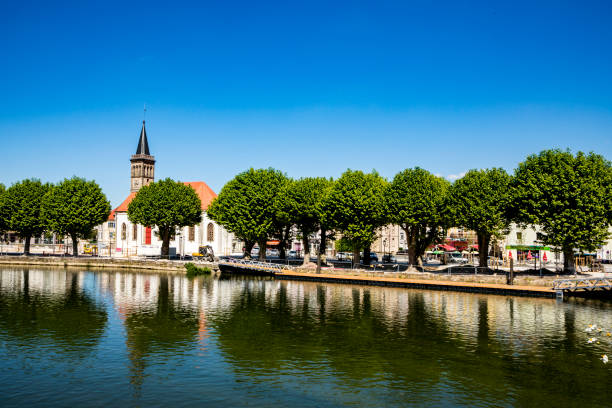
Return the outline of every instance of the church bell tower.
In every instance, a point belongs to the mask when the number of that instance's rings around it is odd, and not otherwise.
[[[150,155],[146,132],[145,125],[145,121],[143,120],[142,128],[139,139],[137,149],[135,154],[131,156],[131,192],[137,192],[141,187],[149,184],[154,181],[154,173],[155,161],[154,156]]]

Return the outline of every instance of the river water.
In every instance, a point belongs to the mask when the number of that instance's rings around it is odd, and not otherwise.
[[[118,271],[45,270],[16,268],[0,270],[0,406],[30,407],[133,406],[220,406],[291,406],[484,406],[611,406],[612,362],[606,365],[600,360],[603,353],[612,356],[612,338],[605,334],[612,327],[612,304],[600,301],[538,299],[346,285],[277,281],[268,278],[212,277],[189,279],[184,276]],[[584,332],[590,323],[605,329],[601,332]],[[592,344],[586,343],[591,336],[598,340]]]

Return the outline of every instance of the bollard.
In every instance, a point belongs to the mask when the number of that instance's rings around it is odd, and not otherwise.
[[[509,285],[513,285],[514,273],[514,268],[513,270],[514,263],[512,257],[510,260],[510,270],[508,276],[507,284]]]

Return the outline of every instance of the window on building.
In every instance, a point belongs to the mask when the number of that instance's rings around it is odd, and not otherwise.
[[[213,223],[209,223],[207,227],[207,241],[212,242],[210,241],[214,241],[214,227]]]
[[[194,241],[195,239],[195,228],[194,226],[190,226],[188,232],[188,240],[190,241]]]
[[[110,222],[109,221],[108,226],[110,229],[114,229],[115,227],[115,222]]]
[[[121,238],[122,240],[126,240],[127,236],[127,228],[125,223],[122,224],[121,234]]]
[[[134,241],[137,240],[137,224],[133,224],[132,231],[132,238]]]
[[[518,242],[522,242],[523,239],[522,232],[516,232],[516,238]]]

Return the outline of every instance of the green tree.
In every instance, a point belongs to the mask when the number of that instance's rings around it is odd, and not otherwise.
[[[41,215],[41,208],[43,198],[50,188],[50,184],[43,184],[40,180],[32,179],[26,179],[22,181],[14,184],[4,192],[0,201],[1,210],[0,211],[7,222],[8,229],[15,231],[25,242],[24,251],[24,255],[30,255],[30,245],[32,237],[42,234],[46,228],[45,222]]]
[[[304,265],[310,261],[310,245],[309,238],[311,234],[321,229],[321,222],[320,203],[324,197],[325,191],[329,184],[329,180],[325,178],[319,177],[316,178],[308,177],[286,183],[282,189],[276,201],[276,217],[284,221],[289,224],[295,224],[301,232],[304,250]]]
[[[259,258],[265,261],[266,240],[275,233],[277,220],[275,208],[275,202],[280,191],[288,181],[287,177],[281,172],[272,168],[266,169],[251,169],[237,175],[225,185],[217,197],[211,204],[208,210],[209,217],[245,241],[245,257],[250,257],[250,252],[255,242],[260,244]]]
[[[477,235],[479,255],[479,266],[486,267],[488,258],[489,246],[492,236],[498,235],[509,227],[510,221],[508,208],[512,200],[511,178],[501,167],[482,170],[470,170],[465,175],[451,186],[448,197],[449,201],[448,208],[452,224],[475,231]]]
[[[0,183],[0,233],[1,233],[7,229],[8,229],[8,216],[4,213],[3,206],[3,196],[5,191],[5,187],[4,184]]]
[[[384,193],[386,182],[378,173],[374,172],[367,174],[360,171],[354,171],[349,169],[336,181],[326,197],[325,204],[329,225],[338,230],[353,243],[353,259],[356,263],[359,259],[359,252],[362,247],[365,253],[376,237],[376,230],[388,221],[387,215],[384,204]],[[364,260],[367,264],[370,258],[364,255]]]
[[[66,234],[71,236],[74,256],[78,256],[78,239],[87,236],[94,227],[106,221],[110,213],[110,204],[98,184],[94,181],[88,181],[82,178],[75,177],[64,180],[57,185],[52,187],[43,198],[41,212],[48,228],[60,234]]]
[[[584,250],[591,251],[601,246],[609,237],[609,228],[612,223],[612,164],[607,160],[598,154],[578,152],[575,156],[570,151],[546,150],[536,155],[530,155],[516,169],[513,183],[515,192],[515,197],[512,208],[513,215],[519,223],[536,227],[538,231],[538,239],[543,243],[556,248],[564,254],[564,271],[571,273],[575,273],[574,250]]]
[[[169,255],[169,243],[177,228],[195,225],[201,221],[202,213],[202,206],[200,198],[192,187],[181,182],[167,178],[142,187],[128,206],[128,217],[131,222],[151,227],[156,225],[160,237],[162,241],[161,256],[166,259]]]
[[[385,192],[385,201],[390,222],[399,226],[405,231],[408,246],[409,264],[414,265],[422,265],[422,258],[428,246],[443,239],[444,213],[449,182],[442,178],[438,177],[423,169],[417,167],[412,169],[407,169],[397,174],[387,188]]]

